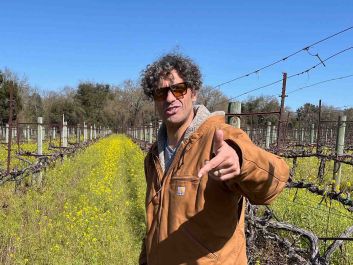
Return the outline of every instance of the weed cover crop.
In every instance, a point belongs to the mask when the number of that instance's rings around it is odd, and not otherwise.
[[[0,246],[1,250],[0,263],[5,264],[137,264],[143,234],[145,229],[144,218],[144,207],[145,185],[143,166],[143,159],[144,155],[140,149],[127,138],[121,135],[115,135],[101,140],[74,157],[66,158],[62,164],[43,173],[44,181],[43,187],[24,188],[14,195],[13,183],[8,183],[0,189],[0,197],[2,206],[0,212]]]

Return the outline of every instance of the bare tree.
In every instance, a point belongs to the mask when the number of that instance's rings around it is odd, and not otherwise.
[[[218,110],[222,110],[226,111],[228,103],[228,99],[220,90],[215,88],[211,86],[203,86],[198,93],[198,96],[197,103],[205,106],[212,112]]]

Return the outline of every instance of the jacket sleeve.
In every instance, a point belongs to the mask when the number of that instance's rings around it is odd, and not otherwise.
[[[226,142],[234,148],[239,156],[241,168],[240,175],[230,180],[226,181],[226,185],[230,190],[239,192],[250,200],[251,204],[270,204],[283,189],[289,177],[289,169],[287,164],[282,158],[264,150],[254,144],[247,135],[246,133],[239,129],[226,125],[222,130],[224,131],[224,138]]]

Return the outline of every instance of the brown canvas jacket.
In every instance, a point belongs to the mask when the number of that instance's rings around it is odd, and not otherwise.
[[[224,115],[217,115],[209,117],[198,126],[192,130],[189,136],[184,138],[177,150],[171,165],[168,170],[164,172],[164,161],[155,143],[145,159],[145,171],[147,184],[146,203],[147,229],[139,264],[158,265],[189,264],[219,264],[224,265],[247,264],[246,249],[246,243],[244,231],[244,214],[245,204],[242,196],[246,197],[254,204],[269,204],[280,192],[284,187],[289,175],[288,167],[282,159],[254,145],[248,137],[242,130],[231,127],[224,122]],[[223,182],[214,180],[207,175],[197,178],[198,171],[206,161],[212,159],[212,148],[213,136],[216,129],[223,129],[225,141],[235,148],[241,159],[241,174],[230,181]]]

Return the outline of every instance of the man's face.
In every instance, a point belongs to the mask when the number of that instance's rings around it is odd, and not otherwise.
[[[193,102],[195,102],[197,97],[195,90],[194,92],[188,87],[186,94],[178,98],[176,98],[170,90],[169,90],[165,99],[157,100],[155,98],[155,105],[158,112],[160,116],[165,123],[167,127],[172,128],[180,127],[185,126],[189,126],[192,120],[194,115],[193,108]],[[179,75],[176,70],[172,70],[170,74],[161,78],[159,84],[159,88],[166,88],[173,85],[185,82]]]

